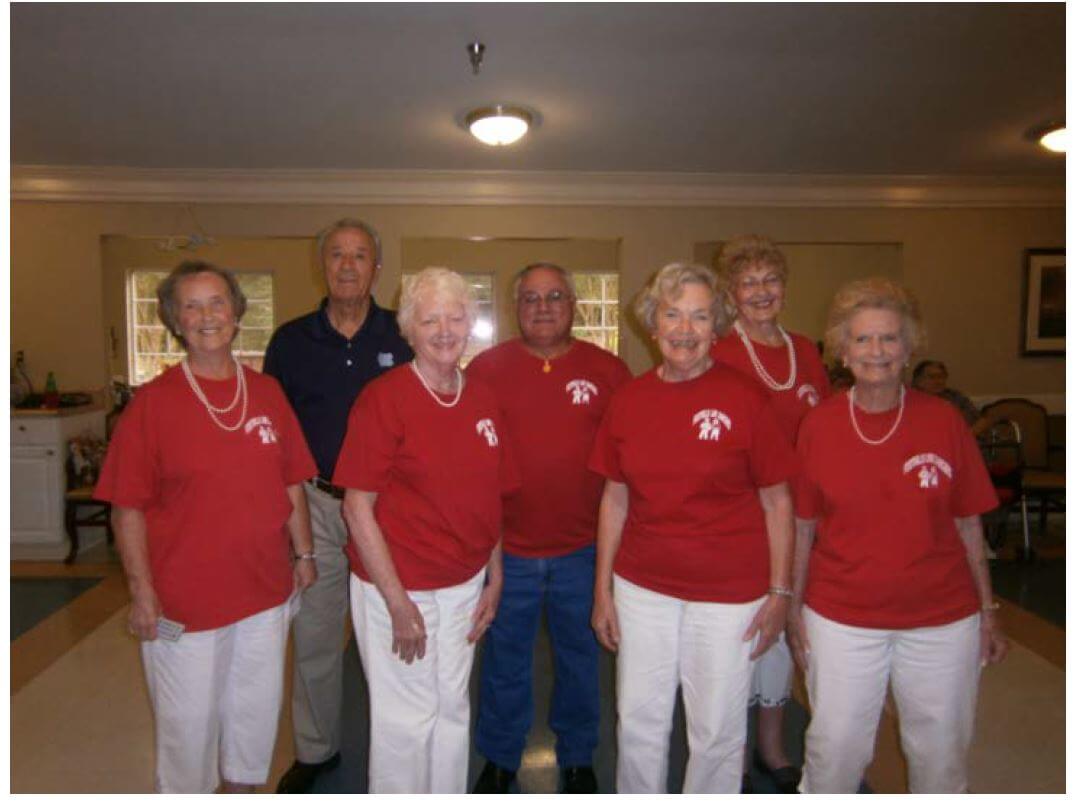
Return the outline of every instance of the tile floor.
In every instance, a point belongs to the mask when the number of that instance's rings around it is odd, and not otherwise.
[[[126,588],[114,554],[102,544],[73,564],[12,562],[11,577],[90,577],[100,580],[14,639],[11,645],[11,792],[146,792],[152,790],[152,722],[136,645],[125,633]],[[1065,789],[1065,601],[1065,530],[1061,516],[1051,521],[1038,562],[1024,567],[1006,562],[1007,553],[993,569],[997,590],[1007,600],[1000,615],[1014,643],[1007,662],[986,671],[982,679],[977,735],[971,758],[974,792],[1062,793]],[[344,742],[345,763],[322,779],[318,791],[364,791],[364,757],[368,735],[364,684],[353,643],[348,648],[347,721]],[[552,735],[544,723],[551,660],[545,640],[538,647],[538,712],[519,777],[526,792],[554,792],[556,779]],[[890,707],[882,722],[875,759],[865,778],[875,792],[905,792],[905,766],[898,748],[894,719]],[[603,721],[596,766],[602,788],[611,789],[614,770],[613,659],[606,655],[602,663]],[[270,782],[272,787],[293,758],[289,714],[285,705]],[[679,789],[686,750],[680,724],[672,740],[670,788]],[[788,743],[792,756],[800,754],[800,733],[807,715],[799,686]],[[480,758],[471,756],[471,777],[480,769]]]

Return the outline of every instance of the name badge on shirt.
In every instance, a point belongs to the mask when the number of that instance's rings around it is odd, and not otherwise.
[[[378,365],[382,368],[390,368],[394,366],[394,355],[390,352],[382,352],[377,354]]]

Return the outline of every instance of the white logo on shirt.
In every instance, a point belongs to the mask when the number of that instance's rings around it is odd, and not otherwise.
[[[941,457],[933,453],[924,453],[913,456],[904,463],[903,470],[904,475],[916,470],[920,488],[934,488],[939,486],[939,476],[941,471],[948,479],[952,478],[953,472],[949,463]]]
[[[571,394],[571,400],[573,405],[589,405],[592,397],[599,394],[597,387],[590,381],[582,379],[576,379],[567,383],[565,388],[567,392]]]
[[[390,368],[394,366],[394,355],[390,352],[382,352],[377,354],[378,365],[382,368]]]
[[[710,440],[718,441],[723,430],[731,430],[732,426],[731,420],[723,412],[713,409],[705,409],[697,412],[693,417],[692,423],[699,426],[699,432],[698,439],[702,441]]]
[[[498,444],[498,439],[493,422],[490,418],[486,418],[479,421],[476,425],[476,429],[477,433],[483,435],[487,440],[489,447],[496,447]]]
[[[813,407],[817,406],[820,400],[819,394],[813,385],[807,383],[801,385],[797,391],[797,396],[800,400],[804,399],[809,406]]]
[[[248,434],[255,428],[257,428],[262,444],[269,444],[277,441],[277,437],[270,418],[262,415],[250,419],[245,423],[244,430]]]

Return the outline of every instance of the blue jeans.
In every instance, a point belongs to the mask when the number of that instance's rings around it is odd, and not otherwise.
[[[556,737],[556,757],[560,767],[591,765],[598,738],[599,713],[598,644],[590,625],[594,581],[595,547],[591,545],[565,555],[548,558],[523,558],[504,553],[504,589],[496,617],[485,638],[476,733],[476,748],[487,759],[504,769],[517,771],[533,719],[533,650],[542,608],[546,611],[553,652],[555,677],[548,722]]]

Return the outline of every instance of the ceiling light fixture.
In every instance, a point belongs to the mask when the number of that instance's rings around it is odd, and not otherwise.
[[[1039,139],[1039,144],[1050,151],[1058,153],[1065,153],[1067,149],[1067,131],[1064,125],[1052,129],[1041,135]]]
[[[478,41],[470,43],[466,47],[472,69],[473,75],[478,76],[485,49],[485,45]]]
[[[1027,131],[1025,135],[1027,139],[1039,145],[1049,151],[1057,153],[1065,153],[1067,137],[1065,123],[1054,120],[1050,120]]]
[[[472,135],[485,144],[492,146],[506,146],[518,141],[526,134],[533,121],[532,115],[527,111],[518,107],[510,106],[497,105],[475,110],[466,115],[465,123]]]

